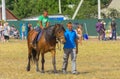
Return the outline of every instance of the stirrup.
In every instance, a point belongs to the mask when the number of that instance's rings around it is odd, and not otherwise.
[[[35,48],[36,50],[37,46],[36,44],[35,44],[33,44],[33,48]]]
[[[36,49],[37,45],[32,42],[30,42],[30,46],[31,44],[33,48]]]

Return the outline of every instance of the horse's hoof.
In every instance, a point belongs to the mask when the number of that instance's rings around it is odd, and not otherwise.
[[[25,69],[28,71],[30,71],[30,68],[28,67]]]
[[[46,73],[43,71],[41,71],[41,73]]]
[[[40,70],[38,69],[35,70],[38,72],[40,72]]]
[[[58,71],[54,71],[55,75],[57,72]]]

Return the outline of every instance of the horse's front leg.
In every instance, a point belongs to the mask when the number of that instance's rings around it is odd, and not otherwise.
[[[42,73],[44,73],[44,65],[45,61],[44,57],[44,53],[42,53],[41,56],[42,59],[41,60],[42,65],[41,72]]]
[[[54,70],[54,73],[57,73],[56,66],[56,58],[55,57],[56,51],[54,50],[51,51],[52,57],[52,62]]]

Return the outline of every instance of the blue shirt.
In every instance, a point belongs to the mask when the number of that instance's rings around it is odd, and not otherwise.
[[[73,30],[71,31],[67,29],[64,34],[64,35],[66,42],[64,44],[64,48],[69,48],[67,49],[72,48],[76,48],[76,45],[75,40],[78,38],[76,32]]]

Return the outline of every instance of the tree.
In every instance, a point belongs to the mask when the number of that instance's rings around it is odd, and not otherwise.
[[[109,18],[116,18],[120,17],[120,12],[115,9],[110,8],[112,9],[108,10],[110,11],[108,15]]]
[[[47,9],[50,15],[51,14],[57,14],[59,13],[59,9],[58,2],[57,0],[6,0],[6,7],[12,11],[17,17],[21,19],[22,18],[33,16],[41,15],[44,9]],[[76,17],[76,19],[85,18],[96,18],[97,14],[97,0],[84,0],[84,1]],[[69,15],[71,18],[73,14],[76,9],[79,2],[79,0],[61,0],[62,14],[65,15]],[[112,0],[101,0],[102,6],[103,7],[105,7],[106,4],[110,4],[108,3]],[[69,5],[72,4],[74,5],[73,8],[71,8],[67,5]]]

